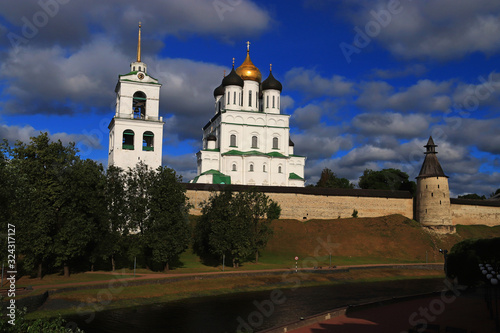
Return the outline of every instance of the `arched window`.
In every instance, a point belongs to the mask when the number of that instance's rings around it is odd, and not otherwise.
[[[236,91],[234,91],[233,96],[233,104],[237,105],[236,104]]]
[[[236,136],[235,134],[231,134],[230,137],[230,146],[233,147],[237,147],[236,140]]]
[[[269,108],[269,96],[266,96],[266,108]]]
[[[263,167],[263,172],[266,172],[266,164],[264,164]]]
[[[278,166],[278,173],[282,173],[282,166]]]
[[[139,72],[140,71],[142,70],[140,65],[138,68]]]
[[[133,66],[133,71],[135,71],[135,66]]]
[[[237,171],[237,169],[236,164],[232,164],[232,171]]]
[[[146,96],[143,92],[139,91],[133,94],[133,109],[134,119],[145,119],[146,117]]]
[[[258,148],[258,140],[257,136],[252,136],[251,144],[252,144],[251,148]]]
[[[273,147],[271,148],[275,149],[279,149],[279,141],[278,137],[274,137],[273,140]]]
[[[228,93],[227,96],[227,103],[229,106],[230,102],[230,93]]]
[[[122,149],[129,150],[134,150],[134,133],[132,130],[128,129],[123,132]]]
[[[252,92],[250,89],[249,94],[249,105],[251,108],[252,104]]]
[[[275,108],[275,96],[273,96],[272,99],[272,108]]]
[[[142,150],[145,151],[154,151],[154,134],[150,131],[145,131],[143,135],[143,143]]]
[[[251,163],[249,166],[249,172],[253,172],[254,170],[254,165]]]

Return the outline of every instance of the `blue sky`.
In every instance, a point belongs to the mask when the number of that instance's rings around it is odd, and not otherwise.
[[[126,0],[48,0],[32,1],[2,0],[0,7],[0,138],[25,141],[42,131],[48,131],[53,139],[76,142],[83,156],[107,164],[108,125],[114,113],[114,89],[119,74],[126,74],[136,54],[137,24],[142,21],[142,54],[150,74],[162,83],[160,113],[165,118],[163,163],[175,169],[188,181],[195,176],[196,164],[195,154],[201,146],[202,127],[213,114],[213,90],[220,84],[224,70],[229,70],[234,56],[237,67],[245,59],[247,39],[251,42],[250,51],[252,60],[266,79],[272,62],[274,76],[283,83],[282,109],[291,116],[291,136],[298,154],[306,155],[306,180],[315,184],[323,168],[328,167],[338,175],[356,182],[365,169],[398,168],[408,173],[412,179],[417,176],[424,157],[424,145],[431,134],[438,147],[438,157],[450,181],[452,196],[467,193],[489,194],[500,187],[500,117],[497,110],[500,104],[500,75],[497,68],[500,58],[500,2],[488,0],[382,1],[348,0],[258,1],[232,0],[150,0],[141,2]]]

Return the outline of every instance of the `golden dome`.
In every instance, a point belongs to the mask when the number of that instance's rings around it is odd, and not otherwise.
[[[252,62],[249,55],[249,48],[247,48],[247,54],[246,58],[242,64],[236,69],[236,73],[244,80],[251,80],[256,81],[260,83],[262,79],[262,76],[260,71]],[[246,44],[249,45],[249,43]]]

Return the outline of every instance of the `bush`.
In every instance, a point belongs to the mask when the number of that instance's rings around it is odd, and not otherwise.
[[[358,211],[355,209],[354,208],[352,215],[353,218],[357,218],[358,216]]]
[[[475,285],[484,279],[483,275],[479,269],[479,263],[491,263],[497,270],[500,263],[500,238],[493,238],[491,239],[471,239],[465,240],[454,245],[449,253],[447,261],[447,266],[448,277],[453,278],[457,277],[460,284]]]

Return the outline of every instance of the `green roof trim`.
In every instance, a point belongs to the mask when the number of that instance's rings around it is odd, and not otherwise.
[[[305,179],[301,177],[294,173],[290,173],[289,175],[289,179],[299,180],[303,180]]]
[[[202,149],[202,151],[216,152],[220,152],[220,149],[216,148],[217,149]]]
[[[126,74],[119,75],[119,77],[133,75],[137,75],[135,74],[139,73],[139,71],[132,71]],[[157,79],[146,73],[142,72],[144,75],[149,77],[155,80],[157,80]]]
[[[300,157],[305,158],[306,156],[292,154],[288,156],[293,157]]]
[[[214,184],[231,184],[231,177],[224,174],[217,170],[211,169],[204,172],[197,176],[193,179],[193,183],[197,183],[198,180],[200,176],[205,175],[213,175],[212,182]]]
[[[266,156],[280,158],[290,158],[278,152],[265,153],[257,151],[249,151],[245,152],[236,150],[231,150],[222,154],[223,156],[227,155],[238,156]]]

